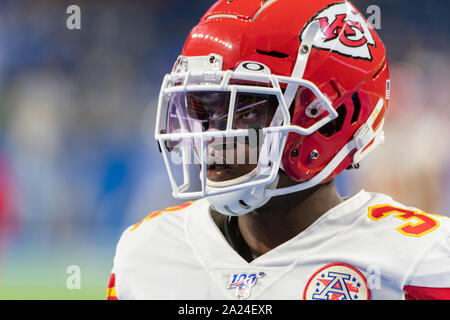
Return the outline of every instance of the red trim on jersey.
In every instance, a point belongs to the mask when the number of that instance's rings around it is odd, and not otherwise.
[[[144,221],[149,220],[160,215],[165,212],[169,212],[178,211],[182,209],[187,207],[193,203],[195,202],[193,201],[188,201],[186,203],[172,207],[167,208],[163,210],[157,211],[151,213],[145,218],[136,224],[132,227],[131,231],[133,231],[143,223]]]
[[[116,297],[115,282],[115,275],[116,274],[112,273],[110,278],[109,281],[107,291],[107,300],[118,300],[117,295]]]
[[[405,298],[407,300],[450,300],[450,288],[434,288],[428,287],[408,286],[404,286]]]
[[[111,288],[115,286],[115,275],[116,274],[112,273],[109,280],[108,287],[109,288]]]

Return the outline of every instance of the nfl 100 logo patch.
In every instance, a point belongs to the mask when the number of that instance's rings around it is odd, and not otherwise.
[[[239,299],[246,299],[250,296],[252,287],[256,284],[257,280],[265,275],[264,271],[257,273],[238,273],[232,274],[228,285],[228,289],[236,289],[236,297]]]
[[[309,280],[304,291],[303,298],[305,300],[370,300],[370,291],[368,287],[366,279],[360,271],[354,267],[347,264],[339,263],[333,263],[325,266],[316,272]]]

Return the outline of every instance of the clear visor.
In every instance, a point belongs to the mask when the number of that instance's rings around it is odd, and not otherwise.
[[[221,131],[226,130],[231,127],[231,129],[258,129],[270,126],[271,121],[278,105],[278,101],[275,95],[249,93],[237,93],[235,103],[234,114],[230,114],[230,104],[231,92],[210,91],[212,92],[181,92],[171,94],[168,104],[168,108],[166,126],[166,133],[193,132],[205,132],[211,130],[217,130]]]
[[[247,135],[233,135],[233,131],[225,136],[206,137],[205,142],[205,147],[202,151],[203,143],[201,138],[186,137],[182,139],[166,141],[166,147],[169,152],[181,152],[189,155],[183,163],[189,163],[206,164],[206,175],[209,185],[216,185],[225,181],[231,181],[250,174],[256,169],[264,142],[267,135],[262,133],[261,128],[269,127],[278,106],[278,99],[275,95],[238,92],[234,100],[234,112],[230,112],[230,101],[232,97],[231,92],[221,91],[204,91],[200,92],[180,92],[171,94],[168,103],[166,123],[167,134],[176,133],[210,133],[224,132],[230,128],[234,130],[243,129],[249,130]]]

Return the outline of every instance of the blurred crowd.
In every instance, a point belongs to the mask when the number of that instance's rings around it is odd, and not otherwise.
[[[43,237],[64,236],[71,232],[98,233],[98,228],[121,228],[153,209],[168,202],[168,188],[164,189],[162,165],[152,134],[154,111],[149,105],[158,94],[161,79],[176,58],[191,25],[199,18],[176,10],[176,2],[80,1],[81,15],[81,30],[68,30],[66,26],[66,8],[71,3],[58,1],[21,1],[0,2],[0,102],[1,121],[0,132],[1,150],[16,184],[16,208],[14,214],[21,217],[22,233],[39,231]],[[135,199],[138,189],[147,191],[143,199]],[[154,191],[155,185],[165,192],[161,194]],[[141,212],[133,217],[133,210]],[[163,17],[172,17],[169,22]]]
[[[191,27],[195,25],[203,12],[213,1],[200,0],[187,3],[183,1],[0,1],[0,193],[0,220],[8,222],[8,231],[15,240],[35,232],[42,241],[54,241],[69,236],[91,237],[99,241],[110,231],[115,237],[128,225],[136,222],[151,211],[180,203],[172,198],[168,178],[153,135],[156,101],[163,75],[170,70]],[[388,48],[392,77],[392,98],[386,121],[386,144],[364,160],[359,170],[347,172],[337,180],[342,194],[348,195],[362,188],[388,194],[397,200],[433,213],[450,214],[450,169],[448,141],[450,124],[450,73],[447,12],[450,6],[446,1],[397,1],[353,1],[361,11],[374,2],[381,7],[381,36]],[[81,30],[68,30],[66,26],[66,7],[75,2],[81,7]],[[104,237],[113,247],[117,238]]]

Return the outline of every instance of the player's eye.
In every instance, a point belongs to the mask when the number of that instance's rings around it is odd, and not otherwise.
[[[244,94],[240,94],[237,98],[235,113],[234,128],[251,128],[256,126],[259,127],[264,127],[266,122],[267,114],[268,97],[264,96],[259,96]]]

